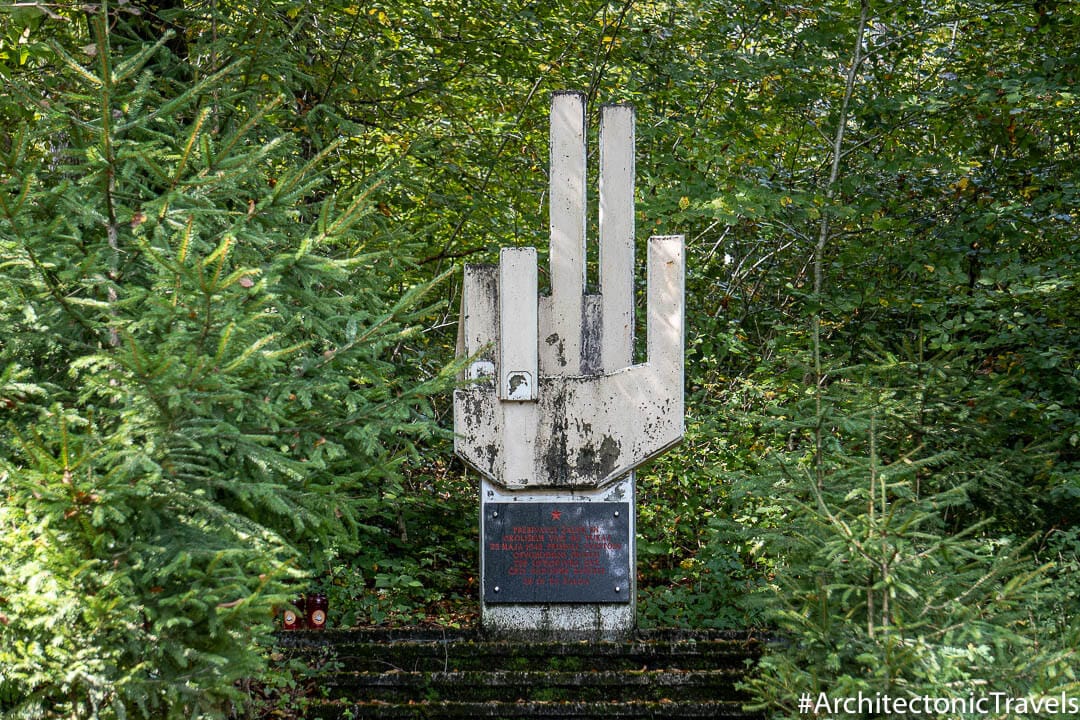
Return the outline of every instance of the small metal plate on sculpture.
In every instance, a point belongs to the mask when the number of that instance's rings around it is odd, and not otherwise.
[[[540,503],[511,502],[484,504],[484,601],[488,603],[630,603],[630,573],[629,503],[611,502],[592,502]]]

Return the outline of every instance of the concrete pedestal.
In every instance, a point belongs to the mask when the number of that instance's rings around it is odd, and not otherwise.
[[[589,640],[617,640],[630,636],[636,628],[636,554],[635,479],[632,473],[599,490],[568,492],[542,490],[510,492],[484,479],[481,485],[480,539],[481,577],[481,620],[485,634],[492,637],[508,637],[538,640],[564,639]],[[526,578],[528,582],[564,577],[566,583],[575,583],[572,594],[586,594],[590,600],[583,602],[501,602],[488,600],[498,596],[497,587],[508,579],[501,562],[497,573],[490,566],[493,553],[484,543],[499,540],[498,534],[492,534],[491,527],[497,520],[491,514],[507,506],[503,503],[532,503],[558,514],[560,509],[586,503],[618,508],[626,514],[625,523],[618,523],[620,538],[598,536],[593,546],[613,548],[602,556],[589,578],[575,579],[575,568],[563,568],[570,554],[578,554],[578,544],[539,543],[515,545],[519,556],[528,554],[523,548],[533,547],[533,555],[542,559],[555,575],[538,573],[523,561],[520,572],[540,575]],[[595,601],[609,593],[613,602]],[[510,540],[530,540],[520,536],[511,536]],[[576,584],[586,582],[592,587],[580,588]],[[558,594],[539,592],[541,596],[550,597]]]

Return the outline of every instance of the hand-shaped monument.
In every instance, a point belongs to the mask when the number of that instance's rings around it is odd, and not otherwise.
[[[481,613],[483,628],[493,634],[614,639],[635,629],[635,468],[679,442],[684,433],[683,366],[684,266],[682,236],[651,237],[648,244],[646,361],[634,364],[634,112],[630,106],[604,106],[600,115],[598,293],[586,292],[586,144],[584,95],[558,92],[551,101],[550,158],[550,295],[539,295],[536,248],[502,248],[498,265],[466,265],[464,278],[458,352],[471,360],[465,372],[467,383],[454,393],[455,452],[482,475],[480,525]]]

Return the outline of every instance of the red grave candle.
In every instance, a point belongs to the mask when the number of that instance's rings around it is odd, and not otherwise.
[[[283,628],[286,630],[294,630],[303,629],[305,622],[305,598],[302,596],[297,598],[293,605],[286,606],[283,612],[282,618]]]
[[[328,603],[327,596],[323,593],[316,593],[307,596],[306,603],[306,621],[309,628],[315,630],[321,630],[326,626],[327,618]]]

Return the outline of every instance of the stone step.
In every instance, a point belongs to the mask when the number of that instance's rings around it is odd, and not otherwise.
[[[632,670],[745,668],[748,660],[759,653],[759,639],[746,633],[699,633],[696,638],[682,631],[642,633],[626,642],[542,642],[484,641],[475,633],[440,634],[430,630],[410,634],[398,631],[333,631],[329,632],[283,633],[279,640],[279,647],[291,650],[294,655],[315,657],[331,649],[339,669],[362,672],[405,671],[532,670],[537,671]]]
[[[391,702],[406,702],[417,699],[471,702],[572,701],[590,702],[637,701],[711,701],[719,698],[734,700],[743,698],[734,686],[745,674],[732,668],[707,671],[614,671],[540,672],[502,671],[354,673],[323,673],[320,684],[331,698],[358,698]]]
[[[726,668],[744,669],[751,650],[726,644],[692,644],[662,647],[611,643],[576,646],[541,644],[524,646],[508,643],[497,646],[472,644],[437,646],[397,646],[393,648],[365,645],[348,645],[335,647],[335,658],[341,669],[362,672],[400,671],[413,672],[461,671],[490,669],[571,671],[602,670],[657,670],[667,668],[690,670]]]
[[[641,631],[622,641],[550,641],[534,642],[487,639],[482,633],[467,630],[366,630],[289,631],[279,634],[277,650],[283,658],[302,659],[312,668],[310,695],[304,717],[337,720],[368,718],[569,718],[733,718],[760,720],[761,715],[742,710],[746,699],[736,686],[751,670],[765,638],[738,632],[662,630]]]
[[[592,702],[468,702],[422,701],[410,704],[335,701],[312,704],[305,712],[305,717],[315,720],[408,720],[416,719],[433,720],[467,720],[483,718],[543,718],[547,720],[639,719],[672,720],[683,718],[724,718],[732,720],[760,720],[762,715],[744,711],[740,702],[720,701],[710,702],[648,701],[596,703]]]
[[[398,643],[429,643],[496,642],[477,629],[415,627],[400,627],[396,628],[331,628],[316,631],[312,630],[283,631],[278,633],[278,645],[285,647],[305,647],[359,643],[393,644]],[[626,641],[657,644],[666,643],[717,641],[755,642],[765,639],[761,635],[752,631],[732,630],[661,628],[636,630]],[[563,643],[570,645],[590,644],[587,640],[576,639]]]

